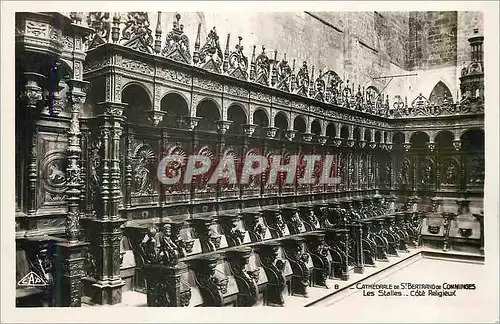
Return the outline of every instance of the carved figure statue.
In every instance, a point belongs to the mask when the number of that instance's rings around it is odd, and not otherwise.
[[[144,238],[142,242],[141,241],[140,246],[143,252],[144,257],[144,261],[147,263],[154,263],[158,261],[157,258],[157,242],[155,238],[157,233],[156,226],[155,228],[154,226],[149,228],[147,234]]]
[[[410,170],[410,162],[407,160],[405,160],[403,164],[402,168],[399,175],[399,180],[400,184],[404,185],[408,185],[410,182],[410,178],[409,174]]]
[[[422,170],[421,183],[424,185],[430,184],[432,181],[432,165],[430,161],[426,161],[422,168]]]
[[[452,184],[456,182],[456,180],[457,172],[456,167],[453,162],[452,164],[451,161],[447,166],[445,170],[445,183],[448,184]]]
[[[147,188],[148,185],[149,171],[147,168],[146,160],[145,162],[142,158],[138,163],[134,171],[135,171],[136,190],[139,192],[145,192]]]
[[[178,248],[176,244],[172,241],[171,236],[171,224],[164,224],[161,230],[159,242],[160,242],[159,260],[162,264],[167,265],[174,265],[178,263],[179,255]]]

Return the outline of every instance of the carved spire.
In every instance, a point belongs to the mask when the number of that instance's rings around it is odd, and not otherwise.
[[[121,19],[121,15],[119,13],[115,13],[113,17],[113,24],[112,31],[111,35],[113,43],[117,43],[119,39],[119,33],[120,27],[119,27]]]
[[[276,85],[277,79],[277,50],[275,50],[274,53],[274,58],[272,68],[271,81],[271,85],[274,87]],[[286,58],[286,53],[285,56]]]
[[[201,23],[199,23],[198,26],[197,31],[197,35],[194,48],[193,57],[193,62],[194,64],[198,64],[199,60],[200,40],[200,37]]]
[[[161,12],[158,12],[157,23],[155,34],[155,43],[154,50],[156,54],[159,54],[161,50],[161,36],[162,32],[161,27]]]
[[[229,68],[229,56],[230,52],[229,50],[230,34],[227,35],[226,45],[224,53],[223,71],[226,72],[228,72]]]
[[[254,44],[253,48],[251,60],[250,67],[250,80],[253,81],[255,80],[256,74],[256,60],[255,51],[256,47]]]
[[[315,68],[313,64],[311,72],[311,77],[309,81],[309,87],[308,91],[309,97],[313,97],[314,95],[314,70]]]

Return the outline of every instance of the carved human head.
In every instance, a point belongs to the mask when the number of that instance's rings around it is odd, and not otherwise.
[[[168,224],[164,224],[162,228],[162,232],[167,235],[170,236],[171,232],[171,225],[167,223]]]

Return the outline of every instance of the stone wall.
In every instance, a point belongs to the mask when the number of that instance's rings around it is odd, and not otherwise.
[[[409,51],[408,68],[412,70],[427,69],[448,66],[455,66],[457,57],[457,12],[448,12],[434,11],[432,12],[410,12],[409,21],[409,28],[410,32],[409,41]]]

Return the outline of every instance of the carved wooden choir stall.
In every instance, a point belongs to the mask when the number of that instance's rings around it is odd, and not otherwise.
[[[244,49],[244,39],[228,34],[220,39],[215,27],[206,35],[186,35],[178,13],[165,36],[159,12],[154,33],[147,12],[114,13],[93,12],[89,13],[17,13],[16,22],[16,235],[18,280],[31,271],[47,282],[43,287],[17,287],[17,306],[72,306],[121,303],[123,291],[134,290],[147,294],[147,306],[286,306],[286,295],[307,296],[311,286],[329,289],[330,280],[348,280],[351,272],[363,273],[364,269],[424,245],[445,249],[469,250],[482,248],[484,242],[482,204],[484,173],[484,98],[482,37],[476,32],[470,40],[472,48],[471,63],[461,73],[461,99],[454,100],[446,85],[438,83],[427,100],[422,93],[410,103],[400,95],[392,102],[374,87],[365,88],[340,78],[333,70],[319,71],[305,63],[289,62],[285,53],[267,53],[265,47]],[[286,181],[286,172],[270,175],[271,158],[280,157],[283,165],[294,155],[301,156],[319,155],[313,174],[317,175],[326,164],[341,181],[333,184]],[[245,158],[264,155],[269,163],[261,175],[249,175],[249,181],[236,183],[222,179],[213,183],[209,181],[219,163],[234,162],[239,179]],[[190,154],[208,157],[211,169],[186,183],[184,179]],[[182,181],[169,185],[158,181],[158,166],[163,157],[182,156],[171,172]],[[299,163],[297,177],[304,174],[304,165]],[[195,36],[194,48],[190,46],[190,36]]]

